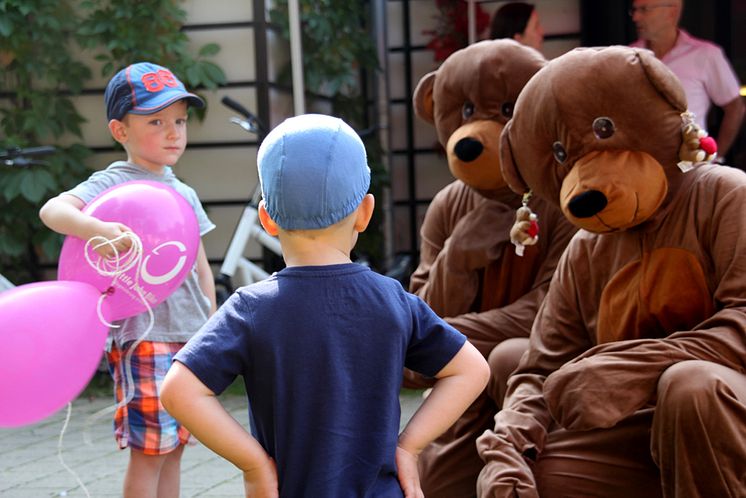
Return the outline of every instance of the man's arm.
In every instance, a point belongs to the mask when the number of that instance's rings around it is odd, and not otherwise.
[[[199,441],[243,471],[247,497],[279,497],[277,473],[274,462],[254,437],[241,426],[224,408],[211,390],[206,386],[184,365],[176,361],[171,367],[165,378],[162,386],[161,401],[166,410],[192,433]]]
[[[738,96],[727,104],[721,108],[724,112],[717,139],[718,149],[718,156],[725,157],[738,136],[746,111],[746,107],[743,102],[742,97]]]

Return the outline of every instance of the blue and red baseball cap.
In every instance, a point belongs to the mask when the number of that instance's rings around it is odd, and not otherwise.
[[[196,95],[188,92],[182,82],[167,68],[148,62],[140,62],[131,65],[119,71],[108,83],[104,96],[108,120],[116,119],[120,120],[128,113],[143,115],[148,115],[159,111],[179,100],[186,99],[189,105],[201,108],[205,105],[204,101]]]

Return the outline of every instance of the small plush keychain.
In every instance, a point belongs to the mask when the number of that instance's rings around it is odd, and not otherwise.
[[[682,144],[679,150],[679,160],[678,165],[682,172],[686,172],[701,164],[713,161],[717,155],[717,145],[716,141],[697,125],[691,112],[688,111],[681,114],[683,123],[682,128],[682,135],[683,139]]]
[[[511,241],[515,246],[515,251],[518,256],[523,256],[526,245],[535,245],[538,241],[538,236],[539,228],[537,215],[527,206],[533,192],[529,191],[523,194],[522,205],[516,212],[516,220],[510,231],[510,237]]]

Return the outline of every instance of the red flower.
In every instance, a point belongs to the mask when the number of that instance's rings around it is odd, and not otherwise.
[[[424,30],[423,34],[432,36],[426,47],[434,52],[434,58],[435,62],[441,62],[454,52],[468,45],[468,2],[464,0],[435,0],[439,11],[436,17],[436,27],[432,30]],[[476,30],[477,34],[482,33],[487,27],[489,23],[489,15],[483,10],[479,4],[475,4]]]

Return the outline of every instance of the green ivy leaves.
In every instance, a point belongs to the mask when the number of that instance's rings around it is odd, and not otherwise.
[[[47,158],[44,166],[6,167],[0,162],[0,272],[16,284],[39,279],[40,259],[54,259],[60,248],[62,237],[43,227],[38,217],[38,210],[45,200],[75,185],[91,173],[84,163],[91,151],[75,139],[83,139],[81,127],[85,120],[75,107],[73,97],[82,93],[93,72],[82,60],[95,60],[101,75],[108,78],[121,68],[132,62],[148,60],[170,67],[190,89],[215,88],[227,80],[222,69],[209,59],[221,50],[217,44],[209,43],[201,47],[195,55],[182,28],[187,17],[178,0],[139,0],[135,2],[113,2],[109,0],[0,0],[0,149],[55,144],[59,152]]]

